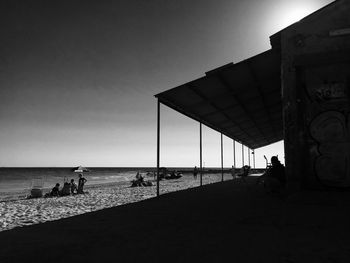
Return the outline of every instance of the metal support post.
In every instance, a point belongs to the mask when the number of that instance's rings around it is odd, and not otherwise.
[[[248,153],[248,164],[250,167],[250,149],[251,148],[247,147]]]
[[[255,150],[252,151],[253,159],[253,164],[254,170],[256,168],[255,165]]]
[[[234,169],[236,169],[236,153],[235,144],[235,140],[233,140],[233,157],[234,161],[233,159],[234,163]]]
[[[221,167],[222,181],[224,181],[223,170],[223,135],[221,132]]]
[[[244,147],[243,143],[241,143],[242,147],[242,168],[244,165]]]
[[[200,123],[200,186],[202,186],[202,176],[203,172],[202,161],[202,123]]]
[[[159,175],[160,157],[160,102],[158,98],[157,101],[157,197],[159,197]]]

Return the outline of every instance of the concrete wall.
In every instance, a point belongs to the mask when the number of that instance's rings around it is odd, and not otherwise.
[[[334,3],[296,24],[280,32],[279,38],[282,57],[282,86],[285,150],[288,185],[291,188],[305,187],[309,188],[338,187],[350,187],[350,1],[346,0]]]

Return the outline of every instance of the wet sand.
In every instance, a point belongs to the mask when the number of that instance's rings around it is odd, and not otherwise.
[[[350,194],[345,192],[301,192],[284,197],[267,195],[260,186],[255,184],[254,178],[249,178],[247,184],[230,181],[164,194],[158,198],[154,198],[45,223],[17,228],[0,233],[0,262],[118,262],[287,262],[350,262]]]

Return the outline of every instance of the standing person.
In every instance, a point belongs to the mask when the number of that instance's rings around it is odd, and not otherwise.
[[[232,165],[231,174],[234,179],[236,177],[235,172],[235,167],[233,166]]]
[[[87,181],[83,176],[82,174],[79,174],[78,188],[77,191],[78,194],[82,194],[84,193],[83,190],[84,185]]]
[[[143,179],[143,178],[140,173],[139,170],[136,175],[136,180],[142,181]]]
[[[194,178],[196,181],[197,178],[198,170],[196,166],[195,167],[193,173]]]

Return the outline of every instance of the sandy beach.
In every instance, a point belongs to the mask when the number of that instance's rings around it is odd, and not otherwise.
[[[130,182],[120,183],[112,183],[89,186],[86,187],[86,194],[70,196],[47,198],[25,199],[0,202],[0,231],[7,230],[17,227],[45,222],[73,216],[116,206],[140,201],[146,199],[151,198],[156,196],[156,183],[153,177],[146,177],[146,181],[152,181],[153,186],[149,187],[130,187]],[[199,176],[196,180],[189,174],[188,174],[179,179],[171,180],[162,180],[160,183],[160,189],[161,193],[167,193],[194,187],[199,186]],[[203,176],[203,184],[215,183],[221,180],[221,174],[207,174]],[[228,180],[233,178],[229,174],[225,174],[224,179]]]

